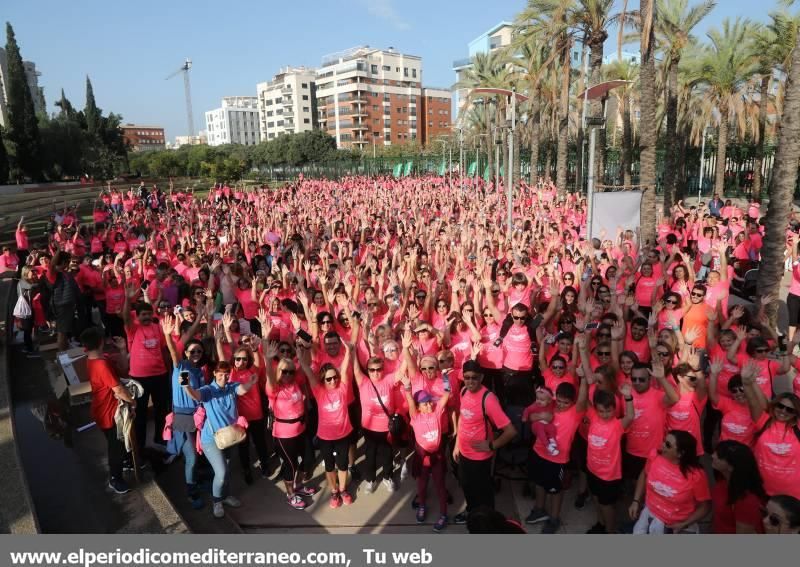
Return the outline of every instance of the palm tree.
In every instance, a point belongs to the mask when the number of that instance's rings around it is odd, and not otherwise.
[[[764,149],[767,135],[766,130],[767,116],[770,97],[769,89],[776,68],[783,70],[787,69],[791,61],[791,56],[796,38],[798,26],[798,20],[783,13],[770,13],[771,22],[759,28],[755,35],[753,47],[759,66],[758,73],[760,77],[758,111],[758,133],[754,168],[753,193],[754,197],[760,197],[762,185],[762,174],[764,155]]]
[[[764,221],[765,227],[758,282],[758,292],[760,296],[777,296],[784,273],[785,232],[793,207],[793,196],[798,174],[798,161],[800,161],[800,34],[796,34],[785,90],[784,105],[777,137],[778,141],[772,178],[769,188],[769,203]],[[774,327],[778,306],[777,301],[767,305],[767,313]]]
[[[715,116],[718,121],[718,143],[715,188],[715,193],[723,195],[726,169],[726,157],[730,122],[738,113],[746,96],[747,81],[758,71],[757,62],[751,49],[753,25],[749,20],[738,18],[732,22],[727,18],[723,21],[721,30],[713,29],[707,33],[711,43],[704,51],[704,55],[699,64],[697,80],[707,101],[716,108]]]
[[[705,0],[689,9],[687,0],[657,0],[659,17],[655,27],[657,40],[665,53],[664,60],[666,75],[666,129],[664,140],[666,159],[664,174],[664,213],[669,214],[675,198],[676,188],[676,166],[678,159],[678,150],[681,144],[677,136],[678,112],[678,67],[684,49],[696,40],[691,34],[693,28],[710,13],[716,4],[715,0]]]
[[[640,78],[640,183],[644,189],[641,205],[641,221],[643,241],[654,245],[656,238],[656,202],[655,198],[656,178],[656,145],[657,141],[656,120],[656,101],[655,92],[656,84],[655,53],[656,47],[654,29],[657,20],[655,0],[640,0],[641,27],[640,44],[641,59]]]
[[[604,68],[606,80],[626,80],[628,84],[614,89],[613,94],[617,101],[617,105],[622,126],[622,139],[619,166],[623,175],[623,186],[630,186],[632,182],[631,177],[632,152],[633,148],[632,121],[632,115],[631,111],[632,99],[639,76],[639,65],[619,59]]]

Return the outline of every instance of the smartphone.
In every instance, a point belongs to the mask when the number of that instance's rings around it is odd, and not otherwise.
[[[297,337],[307,342],[311,342],[312,341],[312,337],[308,332],[303,329],[300,329],[297,333]]]
[[[147,289],[149,285],[149,281],[146,280],[142,282],[141,287],[142,290],[146,290]]]
[[[586,330],[593,330],[598,328],[600,324],[599,322],[590,322],[583,328]]]
[[[181,386],[184,386],[189,384],[189,380],[190,374],[188,371],[181,371],[179,374],[179,382]]]

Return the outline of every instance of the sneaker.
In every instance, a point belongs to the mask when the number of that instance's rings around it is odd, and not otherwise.
[[[466,511],[460,513],[455,516],[453,522],[458,525],[467,523],[467,512]]]
[[[223,518],[225,514],[222,501],[216,501],[213,505],[213,516],[218,519]]]
[[[349,468],[349,473],[352,481],[358,483],[362,478],[360,471],[354,466]]]
[[[552,456],[557,456],[560,452],[557,447],[557,444],[555,440],[551,440],[548,444],[547,449],[548,453]]]
[[[411,505],[412,509],[416,509],[415,510],[419,507],[419,503],[416,495],[412,498]]]
[[[525,523],[531,525],[547,521],[551,518],[549,516],[543,509],[537,508],[533,508],[529,514],[525,519]]]
[[[400,481],[401,483],[405,481],[409,474],[409,469],[408,462],[407,460],[403,462],[400,473]]]
[[[201,496],[194,494],[196,495],[189,495],[188,499],[189,499],[191,507],[195,510],[201,510],[204,506],[204,502]]]
[[[317,488],[310,486],[306,486],[305,485],[301,486],[295,487],[295,494],[298,494],[302,496],[307,496],[309,497],[314,495],[318,492]]]
[[[365,482],[364,491],[367,494],[372,494],[376,490],[378,485],[378,480],[370,482],[368,481]]]
[[[434,525],[433,530],[438,533],[443,531],[447,525],[448,521],[448,515],[441,515]]]
[[[588,491],[577,494],[574,505],[576,509],[581,510],[584,508],[589,495]]]
[[[307,504],[299,494],[295,494],[291,496],[287,495],[287,503],[293,508],[299,510],[304,510],[307,506]]]
[[[541,533],[544,534],[554,534],[558,532],[561,526],[561,522],[560,519],[555,518],[549,518],[545,523],[542,528]]]
[[[335,492],[331,494],[330,503],[330,508],[334,509],[338,508],[342,505],[343,501],[342,497],[341,496],[338,492]]]
[[[416,521],[418,524],[422,524],[425,522],[426,516],[426,507],[423,505],[421,505],[417,507],[416,514]]]
[[[605,534],[607,533],[606,529],[604,525],[598,522],[585,532],[588,534]]]
[[[123,479],[115,478],[111,478],[109,482],[109,486],[115,493],[120,494],[124,494],[130,491],[130,487]]]
[[[343,504],[347,506],[353,503],[353,498],[351,494],[347,491],[343,491],[340,493],[341,499]]]
[[[237,498],[233,496],[228,496],[222,501],[225,506],[226,506],[234,508],[238,508],[241,507],[241,501]]]
[[[385,478],[382,482],[383,484],[386,488],[389,493],[394,493],[396,489],[395,483],[393,479],[389,478]]]

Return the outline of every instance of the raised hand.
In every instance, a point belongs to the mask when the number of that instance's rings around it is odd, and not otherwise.
[[[619,390],[621,394],[622,394],[624,398],[628,398],[631,397],[631,384],[629,383],[624,383],[620,385]]]
[[[176,326],[175,317],[168,315],[164,315],[161,321],[161,327],[163,332],[165,336],[169,336],[173,335]]]
[[[410,328],[407,327],[403,333],[401,340],[402,346],[405,349],[410,349],[413,343],[413,334]]]
[[[687,344],[691,344],[695,342],[699,337],[701,333],[699,328],[697,326],[693,326],[687,330],[684,334],[684,338]]]
[[[712,361],[709,366],[710,373],[717,376],[720,374],[724,366],[724,360],[720,357],[715,357]]]
[[[614,322],[611,331],[612,339],[616,340],[620,340],[624,338],[626,331],[626,326],[622,321],[618,320]]]
[[[744,316],[745,312],[745,310],[744,306],[740,305],[735,305],[731,310],[731,316],[733,319],[738,321],[740,319]]]
[[[271,341],[267,342],[265,341],[264,350],[264,354],[266,359],[273,359],[278,357],[279,352],[278,345],[278,341]]]

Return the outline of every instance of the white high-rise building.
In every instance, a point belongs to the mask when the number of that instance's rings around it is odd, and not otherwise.
[[[42,74],[36,70],[35,63],[23,60],[23,65],[29,89],[33,100],[34,110],[37,115],[46,111],[43,88],[38,86],[38,77]],[[6,126],[8,117],[7,112],[8,75],[7,60],[7,55],[5,49],[0,48],[0,126]]]
[[[257,145],[261,139],[259,128],[259,114],[257,98],[252,96],[233,96],[223,98],[221,107],[205,113],[207,137],[208,146],[216,146],[226,144]]]
[[[261,139],[266,141],[271,140],[284,133],[297,133],[313,130],[316,122],[315,70],[304,67],[283,67],[270,81],[257,84],[257,97],[260,116],[260,127]]]

